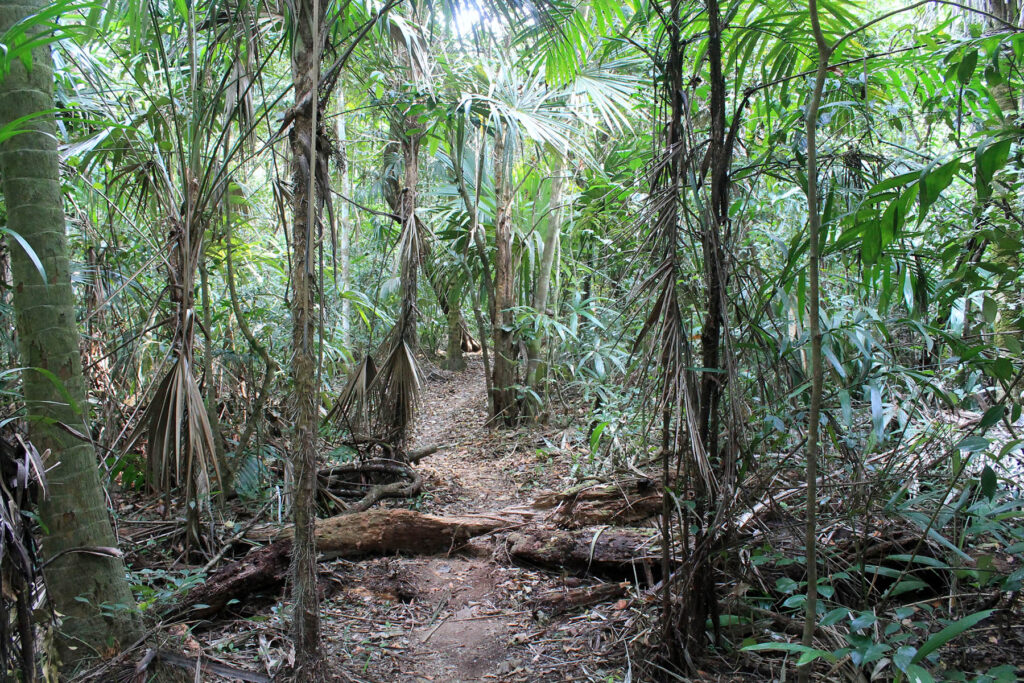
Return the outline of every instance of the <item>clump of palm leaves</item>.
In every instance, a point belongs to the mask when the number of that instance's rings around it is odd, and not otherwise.
[[[409,319],[402,313],[385,339],[374,353],[368,354],[353,370],[346,385],[334,407],[328,415],[328,420],[340,420],[354,437],[369,437],[392,444],[400,444],[405,438],[413,418],[423,381],[422,371],[415,355],[415,350],[408,338]]]
[[[109,163],[115,167],[111,193],[125,208],[123,216],[155,214],[157,219],[136,225],[143,239],[162,246],[172,313],[166,319],[170,334],[166,374],[157,380],[141,422],[122,449],[130,449],[143,435],[148,438],[147,483],[170,505],[172,491],[180,490],[188,521],[188,545],[203,541],[199,529],[199,514],[209,507],[210,493],[224,486],[218,429],[195,371],[195,345],[197,272],[232,199],[230,178],[252,150],[254,131],[268,122],[274,105],[258,98],[260,77],[272,55],[260,53],[258,34],[263,30],[253,13],[242,8],[230,12],[217,4],[183,11],[181,23],[163,21],[154,4],[142,10],[157,29],[151,38],[153,67],[161,77],[153,80],[152,107],[132,125],[82,142],[84,173],[94,164]],[[122,120],[126,111],[119,100],[97,98],[95,117]],[[115,49],[111,59],[127,62],[129,56]],[[206,382],[212,379],[208,346]],[[97,79],[106,72],[97,65]]]
[[[143,417],[141,425],[133,438],[137,439],[146,427],[148,441],[147,480],[154,490],[169,499],[173,488],[184,484],[184,499],[188,508],[189,543],[201,541],[198,526],[198,514],[208,502],[213,482],[221,484],[221,472],[216,457],[211,457],[216,451],[213,432],[202,396],[192,371],[189,356],[184,353],[178,353],[171,369],[159,385]]]

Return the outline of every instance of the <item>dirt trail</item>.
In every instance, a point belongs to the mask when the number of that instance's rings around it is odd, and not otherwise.
[[[413,571],[413,587],[433,609],[431,621],[415,628],[409,638],[416,650],[417,671],[402,681],[485,681],[511,673],[521,662],[509,661],[507,645],[529,615],[511,605],[508,589],[514,586],[511,575],[518,573],[516,568],[501,567],[489,560],[437,557],[408,562]],[[449,514],[470,511],[495,510],[528,500],[501,462],[509,456],[487,448],[491,435],[488,430],[486,386],[480,358],[470,357],[467,369],[459,373],[436,373],[427,385],[418,419],[413,448],[438,443],[446,447],[422,464],[432,498],[425,507],[432,512]]]
[[[505,454],[486,449],[491,436],[486,424],[488,418],[486,387],[481,360],[470,356],[467,370],[457,373],[437,373],[428,381],[418,416],[412,448],[435,444],[446,446],[440,452],[423,461],[421,469],[430,482],[428,488],[433,498],[430,507],[431,512],[450,514],[471,511],[494,510],[524,500],[516,484],[500,461]]]
[[[451,556],[379,558],[341,564],[334,570],[340,589],[324,608],[325,643],[345,672],[343,681],[399,683],[501,681],[511,683],[563,680],[601,680],[616,667],[618,641],[608,609],[551,621],[534,609],[533,598],[543,592],[567,588],[565,577],[514,566],[501,556],[502,546],[485,538],[473,540],[474,552]],[[490,512],[531,503],[538,490],[561,489],[568,481],[567,434],[556,430],[490,431],[487,426],[487,396],[480,355],[470,355],[465,372],[433,372],[423,388],[412,448],[439,443],[446,447],[418,464],[425,477],[425,494],[413,505],[424,512],[443,514]]]

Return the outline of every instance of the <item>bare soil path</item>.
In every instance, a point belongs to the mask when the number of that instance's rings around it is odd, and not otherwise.
[[[618,656],[618,642],[603,631],[601,610],[556,621],[537,613],[531,603],[536,594],[567,587],[563,577],[511,565],[493,556],[502,549],[483,538],[470,554],[414,558],[398,557],[364,561],[337,572],[344,588],[325,607],[325,636],[337,658],[347,660],[345,680],[406,683],[435,682],[605,680]],[[487,400],[481,358],[471,354],[465,372],[435,372],[425,385],[412,448],[438,443],[447,447],[420,463],[426,482],[426,492],[416,504],[424,512],[447,514],[494,511],[531,503],[537,491],[561,488],[569,479],[566,453],[553,453],[552,444],[568,442],[564,434],[549,431],[493,432],[487,428]]]

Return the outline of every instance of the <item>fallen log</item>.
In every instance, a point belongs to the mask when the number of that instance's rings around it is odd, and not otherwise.
[[[317,520],[315,536],[318,551],[328,558],[402,553],[417,554],[434,554],[452,551],[474,537],[508,526],[508,521],[495,516],[439,517],[402,509],[378,509]],[[254,593],[277,588],[286,580],[290,565],[292,529],[279,529],[273,543],[253,551],[240,560],[224,567],[209,577],[206,582],[192,589],[168,616],[174,617],[207,618],[220,612],[232,601],[240,601]]]
[[[184,598],[165,618],[171,619],[180,617],[204,619],[220,612],[232,601],[241,602],[250,595],[272,589],[276,590],[286,579],[290,566],[292,541],[288,539],[255,550],[239,561],[229,564],[213,574],[203,583],[191,589]]]
[[[534,604],[535,608],[544,612],[549,616],[555,616],[572,610],[599,604],[624,597],[631,585],[627,582],[619,583],[603,583],[579,588],[551,591],[542,594],[535,599]]]
[[[449,517],[434,516],[403,509],[377,509],[355,514],[343,515],[316,521],[316,541],[318,551],[330,557],[350,557],[373,554],[393,554],[399,552],[418,554],[433,554],[451,551],[473,537],[488,533],[509,525],[509,521],[498,517],[479,516]]]
[[[657,515],[662,508],[662,496],[656,485],[651,480],[634,480],[609,484],[590,484],[558,493],[549,493],[538,497],[533,504],[540,509],[552,509],[549,518],[552,522],[565,528],[578,528],[600,525],[629,526]]]
[[[659,556],[648,553],[647,548],[654,538],[653,531],[611,528],[606,527],[595,530],[570,530],[528,529],[509,533],[505,539],[505,549],[511,559],[544,568],[619,578],[632,577],[637,573],[643,572],[642,565],[657,565]]]

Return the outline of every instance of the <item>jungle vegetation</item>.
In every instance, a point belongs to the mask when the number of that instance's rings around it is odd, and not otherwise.
[[[936,680],[1013,681],[1023,674],[1020,589],[1024,579],[1022,330],[1024,16],[1019,0],[839,2],[835,0],[458,0],[17,0],[0,4],[0,428],[2,439],[0,679],[112,680],[117,666],[158,677],[159,639],[209,605],[186,597],[221,565],[257,567],[240,540],[258,522],[290,523],[286,591],[279,604],[291,652],[266,673],[297,681],[347,680],[325,653],[320,516],[358,531],[366,513],[423,506],[416,428],[430,382],[483,372],[488,426],[499,438],[529,438],[557,426],[562,442],[544,447],[566,472],[559,485],[574,492],[594,484],[653,489],[657,504],[636,524],[648,538],[626,580],[629,604],[616,664],[591,680]],[[165,547],[140,550],[124,535],[127,518],[169,522]],[[614,521],[587,536],[593,562],[600,534],[618,532]]]

